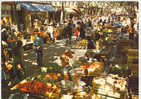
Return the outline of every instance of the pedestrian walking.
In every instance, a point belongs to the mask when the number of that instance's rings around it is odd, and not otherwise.
[[[92,27],[92,23],[90,19],[88,19],[88,27]]]
[[[76,27],[74,30],[76,38],[77,40],[79,38],[80,32],[79,27]]]
[[[36,34],[36,35],[33,45],[34,45],[34,49],[36,54],[37,60],[37,64],[40,66],[42,66],[42,61],[43,51],[42,47],[43,43],[43,41],[40,35],[41,34]]]
[[[66,28],[66,32],[67,38],[70,40],[67,40],[67,43],[71,44],[72,31],[72,28],[71,23],[68,23],[68,26]]]
[[[86,38],[88,39],[88,43],[87,48],[90,49],[96,49],[96,44],[95,43],[91,38],[91,37]]]
[[[124,34],[126,34],[126,31],[124,26],[122,26],[121,29],[121,37],[124,37]]]
[[[6,78],[4,74],[7,74],[6,61],[7,63],[8,59],[6,51],[4,47],[3,41],[2,43],[1,54],[2,61],[1,59],[2,74],[3,75],[2,80],[6,80]]]
[[[129,32],[129,39],[134,40],[134,33],[133,32]]]
[[[2,41],[9,42],[7,41],[8,39],[8,34],[6,28],[3,28],[1,31],[1,32]]]
[[[48,27],[48,32],[50,36],[51,39],[54,40],[53,29],[53,27],[51,23]]]
[[[57,28],[55,28],[53,33],[54,35],[54,40],[56,41],[58,37],[58,33]]]
[[[96,31],[95,36],[95,41],[97,41],[101,38],[100,37],[99,31]]]
[[[15,48],[13,50],[14,55],[13,56],[13,66],[11,72],[11,77],[9,78],[14,78],[18,77],[18,81],[19,79],[21,81],[24,77],[24,51],[22,45],[22,41],[18,40],[20,41],[16,41],[15,44]]]
[[[82,21],[80,28],[80,38],[83,39],[85,38],[85,32],[84,27],[85,29],[85,25]]]

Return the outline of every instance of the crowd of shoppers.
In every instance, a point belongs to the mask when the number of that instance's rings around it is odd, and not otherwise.
[[[88,49],[97,49],[98,45],[97,47],[98,43],[100,48],[101,41],[105,39],[102,39],[109,33],[104,29],[115,27],[115,29],[118,29],[118,31],[113,31],[112,35],[115,34],[112,37],[113,40],[117,40],[120,38],[127,38],[136,41],[136,45],[138,46],[138,24],[139,23],[135,22],[136,18],[137,18],[135,14],[133,17],[129,17],[125,15],[121,15],[111,14],[112,15],[104,16],[87,16],[83,15],[78,17],[74,16],[69,17],[66,21],[65,21],[63,30],[60,34],[58,30],[58,25],[53,25],[51,21],[48,25],[33,29],[35,34],[34,35],[33,43],[35,54],[37,58],[37,62],[38,66],[42,66],[43,61],[42,56],[43,58],[43,42],[44,44],[48,40],[55,42],[58,38],[62,39],[66,39],[66,43],[67,45],[71,45],[73,44],[72,40],[73,41],[72,37],[73,37],[77,38],[74,40],[78,41],[83,39],[87,39],[88,41]],[[21,40],[19,35],[24,32],[25,32],[25,28],[22,24],[18,26],[14,23],[11,27],[5,23],[6,24],[3,24],[1,29],[2,43],[2,67],[4,72],[5,72],[9,71],[6,69],[7,64],[11,64],[8,62],[12,62],[13,66],[12,67],[13,72],[12,73],[12,78],[18,76],[18,79],[21,79],[23,77],[24,67],[24,60],[23,55],[24,51],[23,47],[23,43]],[[116,52],[116,48],[111,52],[111,56],[114,56]]]

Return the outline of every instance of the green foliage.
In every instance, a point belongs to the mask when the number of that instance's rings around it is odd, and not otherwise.
[[[31,76],[26,78],[26,80],[27,80],[31,81],[34,77],[35,79],[36,80],[40,82],[47,83],[49,83],[54,84],[59,81],[63,79],[63,75],[62,75],[57,79],[59,80],[52,79],[54,78],[48,78],[50,79],[45,78],[45,75],[47,74],[41,74],[39,75],[31,75]]]
[[[50,63],[46,65],[47,67],[47,73],[61,73],[63,71],[64,67],[57,65],[59,64],[54,63]]]

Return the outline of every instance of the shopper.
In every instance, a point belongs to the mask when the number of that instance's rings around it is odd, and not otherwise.
[[[1,36],[3,41],[8,42],[7,39],[8,41],[8,36],[6,28],[3,28],[1,31]]]
[[[93,39],[92,41],[91,37],[86,38],[88,39],[88,43],[87,48],[90,49],[96,49],[96,45],[94,41],[93,43]]]
[[[16,44],[14,45],[16,45],[14,49],[13,48],[14,53],[13,58],[14,59],[13,62],[13,71],[14,69],[13,73],[14,71],[14,76],[17,76],[19,80],[22,80],[24,77],[24,51],[22,45],[22,41],[18,40],[20,41],[16,41]]]
[[[66,28],[66,32],[65,30],[66,34],[66,35],[69,40],[67,40],[67,43],[71,44],[72,32],[73,32],[72,29],[71,23],[68,23],[67,27]]]
[[[100,38],[100,35],[98,31],[95,33],[95,39],[97,42]]]
[[[123,25],[121,28],[121,37],[124,37],[124,35],[126,32],[125,27]]]
[[[80,34],[80,30],[79,27],[76,27],[74,31],[75,33],[76,38],[78,39]]]
[[[84,27],[85,29],[85,25],[82,21],[80,28],[80,38],[83,39],[85,38],[85,32]]]
[[[50,36],[51,39],[54,40],[53,29],[53,27],[51,23],[48,27],[48,32]]]
[[[92,27],[92,24],[90,19],[88,19],[88,27]]]
[[[139,83],[138,82],[139,78],[138,80],[137,75],[136,77],[134,72],[131,72],[128,77],[127,85],[128,93],[128,99],[134,99],[132,98],[132,94],[133,94],[137,95],[138,93],[138,89]]]
[[[129,26],[128,31],[129,35],[129,39],[134,40],[134,34],[132,26]]]
[[[41,34],[36,34],[35,37],[36,35],[33,45],[34,45],[34,49],[37,57],[37,64],[40,66],[42,66],[42,61],[43,51],[42,47],[43,45],[43,41],[40,35]]]
[[[2,46],[1,51],[1,56],[2,60],[1,61],[2,73],[3,74],[7,74],[7,72],[6,63],[8,59],[6,53],[6,51],[2,42],[1,46],[2,44],[1,48]],[[5,81],[6,79],[5,75],[3,75],[2,81],[4,79]]]
[[[54,29],[53,35],[54,33],[54,40],[56,41],[58,37],[58,32],[56,26]]]

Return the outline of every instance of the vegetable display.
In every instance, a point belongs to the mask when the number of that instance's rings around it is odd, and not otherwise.
[[[72,45],[72,48],[77,49],[87,49],[88,41],[89,40],[84,40],[86,39],[82,40],[77,42],[76,43],[73,47]]]

